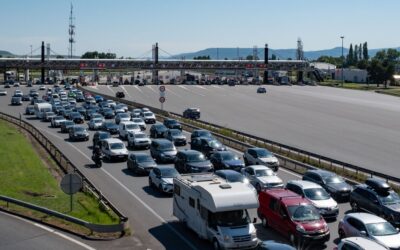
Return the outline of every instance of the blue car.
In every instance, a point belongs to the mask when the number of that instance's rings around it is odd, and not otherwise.
[[[95,95],[97,96],[94,96],[94,98],[96,102],[97,103],[105,101],[103,100],[105,99],[101,96],[99,95]]]
[[[210,158],[210,160],[216,170],[223,169],[229,169],[234,170],[239,172],[243,167],[244,169],[245,165],[243,161],[239,159],[237,155],[230,151],[216,151]]]

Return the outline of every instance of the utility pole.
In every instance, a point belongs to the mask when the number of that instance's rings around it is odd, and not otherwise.
[[[73,43],[75,43],[75,38],[74,40],[75,32],[75,26],[73,20],[74,22],[73,11],[73,7],[71,2],[70,16],[69,19],[69,57],[72,58],[73,56]]]
[[[343,46],[343,42],[344,36],[339,37],[341,38],[342,42],[342,71],[341,69],[342,77],[342,82],[341,86],[343,87],[344,83],[344,71],[343,73],[344,67],[344,59]]]

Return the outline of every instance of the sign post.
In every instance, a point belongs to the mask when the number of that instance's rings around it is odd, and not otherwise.
[[[60,185],[61,188],[63,192],[70,195],[70,211],[74,210],[73,209],[73,194],[74,194],[79,191],[82,187],[83,186],[82,179],[78,174],[66,174],[62,179]]]
[[[166,89],[164,85],[161,85],[159,88],[160,94],[159,101],[161,104],[161,110],[163,110],[163,105],[166,100],[165,93]]]

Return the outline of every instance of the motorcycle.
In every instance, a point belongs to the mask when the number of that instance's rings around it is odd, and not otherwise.
[[[101,168],[102,166],[102,155],[100,154],[94,154],[92,157],[93,162],[94,160],[95,165],[97,168]]]

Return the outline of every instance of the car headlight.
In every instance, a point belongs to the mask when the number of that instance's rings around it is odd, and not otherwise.
[[[160,153],[160,156],[164,157],[166,155],[164,153]]]
[[[251,238],[253,239],[257,237],[257,230],[254,230],[251,234]]]
[[[306,233],[306,231],[303,226],[299,225],[297,225],[296,228],[297,231],[301,233]]]
[[[326,223],[324,223],[324,230],[325,232],[329,230],[328,224]]]
[[[224,235],[223,238],[224,241],[226,242],[230,241],[230,236],[228,235]]]
[[[243,183],[248,184],[249,182],[250,181],[246,178],[244,178],[243,181]]]

